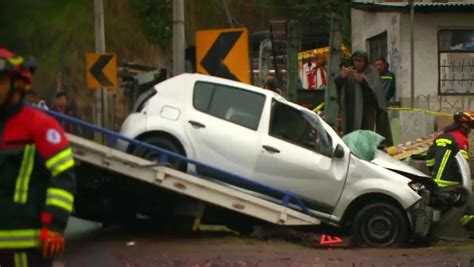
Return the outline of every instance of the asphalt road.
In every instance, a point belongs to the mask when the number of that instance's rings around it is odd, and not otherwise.
[[[358,249],[343,245],[339,247],[318,246],[319,237],[298,240],[298,238],[278,237],[278,235],[254,237],[246,237],[226,232],[210,233],[197,233],[185,235],[164,235],[156,232],[151,229],[126,229],[118,227],[101,228],[100,224],[92,223],[76,219],[72,219],[67,231],[67,249],[61,260],[57,262],[55,266],[193,266],[215,267],[220,266],[311,266],[320,267],[343,266],[357,267],[380,266],[474,266],[469,264],[474,257],[474,240],[458,243],[437,242],[433,247],[389,249]]]

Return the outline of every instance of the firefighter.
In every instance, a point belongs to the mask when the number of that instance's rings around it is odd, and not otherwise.
[[[462,112],[455,112],[453,117],[454,121],[453,124],[445,128],[443,134],[436,138],[433,144],[428,150],[426,159],[426,164],[432,176],[439,187],[443,187],[462,184],[462,179],[461,172],[456,161],[455,157],[457,153],[461,153],[467,160],[469,148],[468,137],[471,130],[474,126],[474,114],[466,111]],[[473,210],[472,204],[468,205],[466,213],[461,219],[462,224],[467,225],[474,218],[472,208]]]
[[[63,235],[68,219],[73,208],[75,186],[74,161],[64,132],[57,121],[42,112],[23,104],[23,98],[26,86],[31,85],[31,75],[22,58],[13,54],[8,50],[0,48],[0,214],[0,266],[4,267],[11,266],[19,267],[28,266],[52,266],[52,261],[63,252],[65,243]]]

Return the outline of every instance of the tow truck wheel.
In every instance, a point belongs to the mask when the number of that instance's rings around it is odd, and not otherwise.
[[[379,202],[377,203],[370,204],[362,208],[356,215],[354,221],[352,242],[360,246],[379,247],[402,246],[408,240],[409,226],[407,220],[400,209],[392,204]]]
[[[171,140],[169,138],[157,136],[158,137],[150,137],[146,138],[142,141],[177,154],[183,155],[183,154],[175,143]],[[136,147],[132,150],[132,154],[155,162],[159,162],[160,158],[160,154],[155,153],[145,148],[141,147]],[[169,157],[165,165],[168,167],[183,171],[187,170],[186,169],[186,163],[177,159]]]

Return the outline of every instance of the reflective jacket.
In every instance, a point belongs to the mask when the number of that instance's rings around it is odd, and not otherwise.
[[[40,247],[39,236],[42,227],[59,232],[63,232],[66,226],[68,218],[73,209],[75,185],[74,166],[74,160],[63,130],[57,121],[40,111],[23,105],[19,105],[0,116],[0,249],[19,249]]]
[[[457,153],[462,153],[465,158],[468,159],[468,139],[459,129],[457,130],[449,131],[439,136],[434,142],[427,152],[427,159],[426,163],[433,177],[439,186],[447,186],[451,185],[462,184],[462,176],[455,157]]]

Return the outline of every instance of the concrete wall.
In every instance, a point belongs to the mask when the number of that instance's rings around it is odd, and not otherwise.
[[[366,40],[387,30],[387,42],[388,60],[391,65],[393,71],[397,77],[397,96],[404,102],[410,98],[410,26],[408,13],[388,12],[369,12],[352,9],[352,44],[353,50],[359,49],[368,50]],[[438,51],[437,34],[440,29],[474,28],[474,23],[473,14],[465,13],[415,13],[415,96],[438,95]]]

